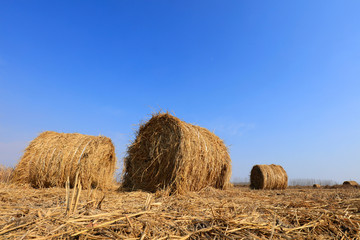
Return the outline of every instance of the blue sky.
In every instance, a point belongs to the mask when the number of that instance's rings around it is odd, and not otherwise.
[[[184,121],[208,128],[222,138],[229,147],[233,165],[233,179],[246,179],[253,165],[274,163],[283,165],[290,178],[330,179],[340,182],[350,179],[360,181],[360,16],[360,1],[143,1],[124,0],[120,1],[1,1],[0,6],[0,164],[14,166],[28,143],[42,131],[77,132],[94,135],[102,134],[111,138],[116,146],[119,165],[140,121],[148,119],[150,114],[161,109],[173,112]]]

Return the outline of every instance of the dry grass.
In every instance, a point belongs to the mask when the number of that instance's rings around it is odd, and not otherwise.
[[[10,182],[10,177],[14,169],[10,167],[6,167],[0,164],[0,183],[6,183]]]
[[[252,168],[250,176],[250,187],[253,189],[286,189],[288,185],[288,177],[286,171],[279,165],[272,164],[270,165],[256,165]]]
[[[77,171],[83,188],[99,187],[102,188],[110,188],[114,186],[113,177],[116,165],[115,149],[110,139],[102,136],[92,136],[75,133],[74,134],[60,133],[47,131],[42,133],[30,143],[26,149],[11,178],[12,182],[20,184],[29,184],[34,187],[52,187],[57,186],[64,187],[68,177],[70,180],[70,185],[73,187]]]
[[[231,173],[231,160],[227,148],[221,139],[206,129],[201,127],[186,123],[175,117],[166,113],[155,114],[147,123],[141,125],[134,141],[129,148],[125,160],[123,183],[124,189],[134,190],[139,189],[153,192],[160,189],[169,189],[171,192],[183,194],[189,191],[197,191],[207,186],[223,189],[228,186]]]
[[[12,185],[0,184],[0,238],[7,239],[72,239],[76,238],[83,239],[358,239],[360,235],[360,189],[356,188],[323,189],[301,188],[292,188],[285,190],[266,190],[260,191],[242,187],[236,187],[225,190],[219,190],[208,187],[196,193],[190,192],[184,195],[169,195],[165,192],[147,193],[139,191],[131,192],[116,192],[93,190],[83,190],[77,198],[78,187],[72,190],[61,188],[37,189]]]

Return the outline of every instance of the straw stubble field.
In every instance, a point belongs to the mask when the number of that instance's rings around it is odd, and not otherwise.
[[[226,190],[220,190],[209,187],[196,193],[192,192],[182,195],[170,195],[165,191],[150,193],[139,191],[129,192],[69,189],[59,188],[35,189],[25,186],[17,186],[6,183],[0,183],[0,238],[5,239],[158,239],[360,239],[360,189],[355,187],[326,189],[300,188],[291,188],[284,190],[251,190],[247,187],[243,186],[232,187]]]

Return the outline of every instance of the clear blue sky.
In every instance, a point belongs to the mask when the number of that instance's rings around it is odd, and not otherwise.
[[[119,164],[139,122],[148,118],[149,114],[160,109],[171,111],[184,121],[208,128],[222,138],[229,147],[233,163],[233,179],[248,177],[253,164],[281,164],[292,178],[330,179],[341,182],[348,179],[360,181],[360,1],[201,1],[149,1],[118,0],[114,1],[0,1],[0,164],[14,166],[28,143],[42,131],[76,132],[94,135],[100,134],[111,137],[116,146]]]

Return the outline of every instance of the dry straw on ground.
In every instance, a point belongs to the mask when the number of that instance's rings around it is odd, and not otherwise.
[[[155,115],[146,123],[140,126],[135,140],[128,149],[125,161],[123,180],[123,188],[130,190],[140,189],[153,192],[159,189],[167,189],[172,192],[181,194],[190,191],[197,191],[207,186],[223,189],[227,187],[231,174],[231,160],[227,148],[222,140],[214,134],[204,128],[186,123],[175,117],[167,113],[160,113]]]
[[[360,188],[336,189],[289,188],[285,191],[253,191],[245,187],[222,190],[207,188],[195,193],[191,192],[184,195],[167,195],[160,192],[154,193],[148,193],[140,191],[130,192],[102,191],[93,189],[81,191],[80,197],[74,197],[75,206],[71,207],[72,194],[76,196],[77,190],[61,188],[36,189],[19,186],[0,184],[0,239],[153,239],[273,239],[359,239],[360,233]],[[69,212],[67,206],[74,210]]]
[[[343,185],[350,186],[359,186],[359,184],[355,181],[344,181]]]
[[[10,181],[10,177],[14,169],[11,167],[6,167],[0,164],[0,183],[8,183]]]
[[[71,134],[67,133],[59,133],[48,131],[42,133],[29,144],[25,151],[23,156],[12,174],[12,182],[21,184],[28,183],[34,187],[52,187],[56,186],[65,187],[68,176],[72,187],[74,184],[76,174],[78,171],[80,182],[84,188],[96,187],[105,188],[109,188],[113,187],[114,181],[113,177],[116,166],[116,160],[114,146],[109,138],[102,136],[92,136],[75,133]]]
[[[252,167],[250,178],[250,187],[253,189],[286,189],[288,184],[288,177],[285,170],[279,165],[272,164],[270,165],[256,165]]]

